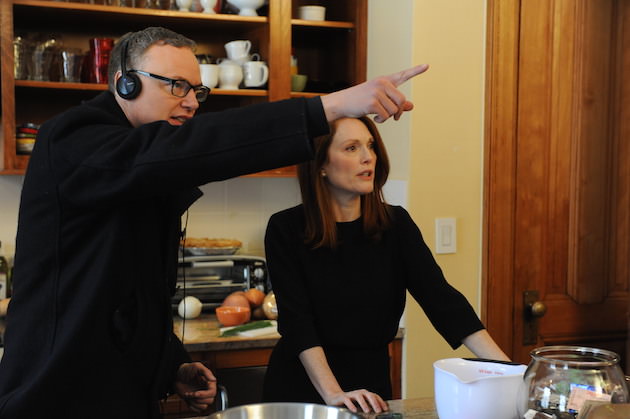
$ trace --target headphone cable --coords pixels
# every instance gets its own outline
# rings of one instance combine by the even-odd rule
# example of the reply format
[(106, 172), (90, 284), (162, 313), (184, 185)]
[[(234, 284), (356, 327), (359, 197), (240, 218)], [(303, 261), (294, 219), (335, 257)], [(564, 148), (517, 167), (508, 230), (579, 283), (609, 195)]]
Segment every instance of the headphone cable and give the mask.
[(189, 212), (190, 211), (186, 210), (185, 221), (183, 230), (181, 232), (181, 250), (182, 256), (181, 258), (182, 262), (181, 266), (183, 282), (183, 299), (179, 302), (183, 301), (183, 310), (184, 316), (182, 316), (182, 327), (181, 336), (182, 344), (184, 344), (185, 337), (186, 315), (186, 277), (185, 244)]

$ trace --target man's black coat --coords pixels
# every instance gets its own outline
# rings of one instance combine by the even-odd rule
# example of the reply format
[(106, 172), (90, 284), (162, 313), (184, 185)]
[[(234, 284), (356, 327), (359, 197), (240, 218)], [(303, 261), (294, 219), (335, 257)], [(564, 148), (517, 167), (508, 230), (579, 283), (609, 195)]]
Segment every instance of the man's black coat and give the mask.
[(151, 417), (158, 414), (158, 400), (171, 391), (176, 369), (189, 358), (172, 330), (170, 298), (174, 290), (181, 215), (200, 196), (199, 185), (267, 169), (293, 164), (311, 157), (311, 138), (328, 130), (319, 99), (294, 100), (199, 115), (178, 128), (161, 121), (133, 129), (110, 92), (105, 93), (50, 120), (41, 127), (25, 178), (20, 205), (14, 274), (14, 292), (7, 317), (6, 346), (0, 369), (0, 418), (62, 417), (77, 418)]

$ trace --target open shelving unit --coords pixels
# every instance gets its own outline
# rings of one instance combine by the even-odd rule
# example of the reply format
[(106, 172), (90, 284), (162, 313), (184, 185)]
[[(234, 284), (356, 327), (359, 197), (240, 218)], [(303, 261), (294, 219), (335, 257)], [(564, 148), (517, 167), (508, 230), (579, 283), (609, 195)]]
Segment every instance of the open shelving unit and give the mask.
[[(101, 37), (118, 38), (126, 32), (138, 30), (148, 26), (164, 26), (181, 33), (196, 41), (198, 45), (197, 53), (220, 57), (225, 56), (223, 45), (232, 39), (248, 39), (252, 41), (252, 51), (258, 52), (271, 69), (266, 89), (211, 90), (211, 98), (201, 107), (200, 112), (214, 111), (266, 101), (273, 101), (295, 97), (310, 97), (323, 94), (364, 81), (366, 77), (367, 0), (322, 0), (318, 3), (327, 7), (325, 21), (309, 21), (297, 19), (298, 8), (311, 2), (307, 0), (269, 0), (266, 16), (248, 17), (230, 14), (211, 14), (113, 6), (48, 0), (3, 0), (0, 4), (0, 78), (3, 164), (0, 175), (23, 175), (30, 156), (16, 153), (16, 127), (27, 122), (40, 124), (55, 115), (107, 89), (106, 84), (50, 82), (15, 79), (13, 41), (16, 36), (55, 37), (63, 46), (74, 47), (87, 51), (89, 38)], [(306, 92), (291, 92), (291, 79), (290, 66), (292, 53), (297, 57), (300, 72), (309, 76)], [(260, 173), (252, 176), (294, 176), (294, 166)]]

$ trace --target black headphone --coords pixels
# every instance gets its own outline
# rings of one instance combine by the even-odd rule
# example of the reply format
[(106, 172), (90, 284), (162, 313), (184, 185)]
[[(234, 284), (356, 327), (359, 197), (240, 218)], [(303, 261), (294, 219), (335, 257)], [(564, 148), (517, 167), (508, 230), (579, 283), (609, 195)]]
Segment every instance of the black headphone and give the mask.
[(127, 55), (129, 40), (125, 40), (125, 42), (121, 48), (121, 76), (116, 83), (116, 91), (120, 97), (127, 100), (131, 100), (137, 97), (140, 93), (142, 87), (140, 79), (136, 74), (127, 71), (126, 66)]

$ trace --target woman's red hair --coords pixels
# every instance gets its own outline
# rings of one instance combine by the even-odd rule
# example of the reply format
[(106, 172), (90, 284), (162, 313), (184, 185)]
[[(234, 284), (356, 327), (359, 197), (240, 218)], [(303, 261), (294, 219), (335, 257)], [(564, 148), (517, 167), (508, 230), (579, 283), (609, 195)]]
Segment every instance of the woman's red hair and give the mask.
[[(314, 140), (315, 156), (313, 160), (300, 164), (297, 169), (306, 221), (305, 233), (305, 242), (316, 248), (323, 247), (336, 248), (338, 244), (336, 222), (331, 201), (331, 197), (326, 178), (321, 175), (322, 167), (328, 162), (328, 151), (333, 138), (336, 132), (338, 121), (332, 124), (331, 131), (328, 135), (319, 137)], [(374, 141), (374, 149), (376, 156), (376, 162), (373, 191), (361, 196), (361, 214), (363, 218), (363, 226), (366, 236), (375, 241), (379, 240), (383, 232), (389, 225), (389, 218), (386, 204), (383, 198), (382, 188), (388, 177), (390, 166), (385, 146), (374, 122), (368, 117), (357, 118), (366, 126)]]

